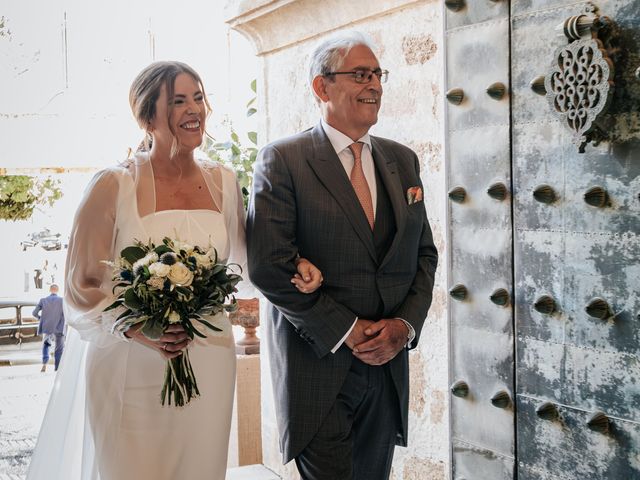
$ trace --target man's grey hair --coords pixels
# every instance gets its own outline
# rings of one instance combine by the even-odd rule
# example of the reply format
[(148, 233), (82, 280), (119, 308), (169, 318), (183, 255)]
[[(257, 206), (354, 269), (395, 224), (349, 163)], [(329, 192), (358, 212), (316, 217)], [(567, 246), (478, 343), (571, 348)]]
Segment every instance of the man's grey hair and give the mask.
[(311, 84), (316, 76), (326, 75), (329, 71), (338, 71), (342, 66), (345, 58), (353, 47), (360, 45), (368, 47), (371, 51), (375, 53), (375, 46), (370, 38), (362, 32), (352, 31), (341, 32), (325, 40), (317, 46), (311, 55), (310, 61), (309, 82)]

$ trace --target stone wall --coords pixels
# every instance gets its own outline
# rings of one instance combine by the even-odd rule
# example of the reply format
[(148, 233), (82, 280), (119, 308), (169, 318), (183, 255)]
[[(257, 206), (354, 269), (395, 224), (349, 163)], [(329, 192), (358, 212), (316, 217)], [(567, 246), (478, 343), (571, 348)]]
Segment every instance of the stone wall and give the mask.
[[(410, 447), (396, 449), (392, 479), (437, 480), (448, 478), (449, 462), (448, 393), (448, 345), (446, 281), (447, 267), (445, 244), (446, 191), (445, 186), (444, 151), (442, 4), (436, 1), (371, 0), (350, 2), (334, 0), (320, 2), (311, 0), (245, 0), (241, 2), (228, 2), (227, 11), (228, 23), (252, 41), (262, 62), (258, 82), (260, 123), (259, 140), (261, 145), (312, 126), (319, 120), (319, 112), (309, 88), (307, 69), (309, 53), (318, 42), (335, 31), (351, 28), (367, 32), (378, 46), (378, 57), (382, 67), (390, 71), (389, 82), (385, 84), (379, 123), (372, 129), (372, 133), (405, 143), (415, 150), (420, 158), (427, 211), (441, 259), (436, 281), (433, 304), (424, 327), (419, 347), (411, 352)], [(292, 463), (284, 467), (280, 463), (268, 361), (262, 363), (263, 409), (263, 455), (265, 465), (289, 479), (298, 478)], [(263, 356), (268, 353), (263, 342)]]

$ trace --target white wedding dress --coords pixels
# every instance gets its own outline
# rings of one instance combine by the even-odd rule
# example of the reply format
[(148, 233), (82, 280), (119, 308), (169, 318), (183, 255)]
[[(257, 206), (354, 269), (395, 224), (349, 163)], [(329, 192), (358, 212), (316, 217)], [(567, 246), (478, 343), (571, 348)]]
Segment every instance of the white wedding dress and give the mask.
[[(222, 332), (203, 329), (206, 339), (196, 338), (189, 347), (189, 354), (201, 395), (183, 408), (160, 405), (160, 392), (164, 377), (166, 360), (155, 350), (110, 333), (116, 316), (101, 313), (113, 300), (110, 268), (99, 261), (117, 257), (120, 251), (136, 239), (158, 243), (166, 236), (204, 247), (214, 246), (220, 258), (242, 265), (246, 263), (244, 231), (244, 210), (235, 175), (231, 170), (205, 161), (198, 163), (217, 210), (179, 210), (155, 211), (155, 186), (151, 161), (140, 153), (132, 164), (103, 171), (96, 176), (87, 191), (76, 216), (68, 253), (65, 301), (66, 320), (70, 326), (68, 344), (56, 380), (27, 477), (34, 480), (137, 480), (154, 479), (220, 480), (225, 478), (235, 381), (235, 351), (230, 322), (224, 313), (210, 319)], [(239, 295), (249, 296), (253, 293), (248, 283), (242, 283)]]

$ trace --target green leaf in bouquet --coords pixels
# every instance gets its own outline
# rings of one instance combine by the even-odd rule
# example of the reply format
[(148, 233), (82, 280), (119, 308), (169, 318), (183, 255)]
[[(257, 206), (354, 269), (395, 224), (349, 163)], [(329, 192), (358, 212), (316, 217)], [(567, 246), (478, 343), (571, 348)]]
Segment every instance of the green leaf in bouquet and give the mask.
[(164, 332), (164, 328), (163, 323), (160, 318), (154, 316), (147, 319), (141, 329), (141, 332), (148, 338), (152, 340), (158, 340)]
[(232, 313), (237, 311), (239, 306), (237, 301), (233, 295), (229, 303), (224, 305), (224, 309), (229, 313)]
[(124, 318), (125, 318), (133, 313), (131, 309), (127, 309), (118, 316), (116, 320), (120, 320)]
[(216, 264), (211, 270), (212, 275), (216, 275), (225, 270), (226, 269), (226, 265), (220, 264)]
[(112, 310), (116, 308), (122, 304), (122, 300), (118, 299), (110, 305), (104, 309), (105, 312), (108, 311)]
[(189, 288), (181, 286), (175, 286), (175, 291), (181, 295), (182, 295), (188, 299), (192, 297), (193, 293)]
[[(129, 310), (118, 317), (114, 324), (112, 328), (112, 332), (119, 331), (123, 330), (126, 331), (134, 325), (146, 321), (148, 318), (148, 316), (144, 316), (138, 317), (139, 316), (129, 315), (132, 312)], [(122, 328), (123, 324), (126, 328)]]
[(120, 254), (123, 258), (131, 264), (133, 264), (137, 261), (141, 259), (146, 255), (145, 251), (141, 247), (137, 246), (129, 246), (122, 250)]
[(163, 254), (169, 252), (173, 252), (173, 251), (170, 247), (165, 244), (163, 244), (156, 247), (155, 247), (154, 251), (158, 256), (159, 257)]
[(191, 336), (193, 339), (193, 336), (197, 336), (201, 338), (206, 338), (206, 335), (205, 335), (196, 329), (191, 323), (192, 322), (184, 322), (185, 327), (187, 325), (188, 325), (191, 333), (192, 334)]
[(247, 135), (249, 139), (252, 143), (257, 144), (257, 132), (251, 131), (252, 132), (248, 132)]
[(129, 308), (133, 310), (137, 310), (142, 309), (143, 305), (134, 290), (131, 288), (125, 292), (124, 297), (124, 304)]
[(196, 316), (195, 319), (209, 328), (214, 331), (218, 331), (219, 332), (223, 330), (217, 327), (216, 327), (207, 321), (203, 318), (199, 316)]

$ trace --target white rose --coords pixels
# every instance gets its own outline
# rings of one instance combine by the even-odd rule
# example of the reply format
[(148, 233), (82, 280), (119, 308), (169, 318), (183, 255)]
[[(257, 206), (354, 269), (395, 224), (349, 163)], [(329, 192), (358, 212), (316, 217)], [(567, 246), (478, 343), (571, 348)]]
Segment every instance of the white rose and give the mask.
[(168, 318), (168, 322), (172, 324), (179, 323), (180, 321), (180, 317), (179, 313), (175, 312), (176, 311), (171, 311), (169, 314)]
[(191, 284), (193, 280), (193, 274), (183, 263), (179, 262), (170, 267), (170, 271), (167, 277), (172, 283), (177, 284), (184, 286), (187, 286)]
[(169, 273), (171, 269), (171, 266), (164, 264), (160, 262), (155, 262), (148, 267), (151, 274), (160, 277), (166, 277)]

